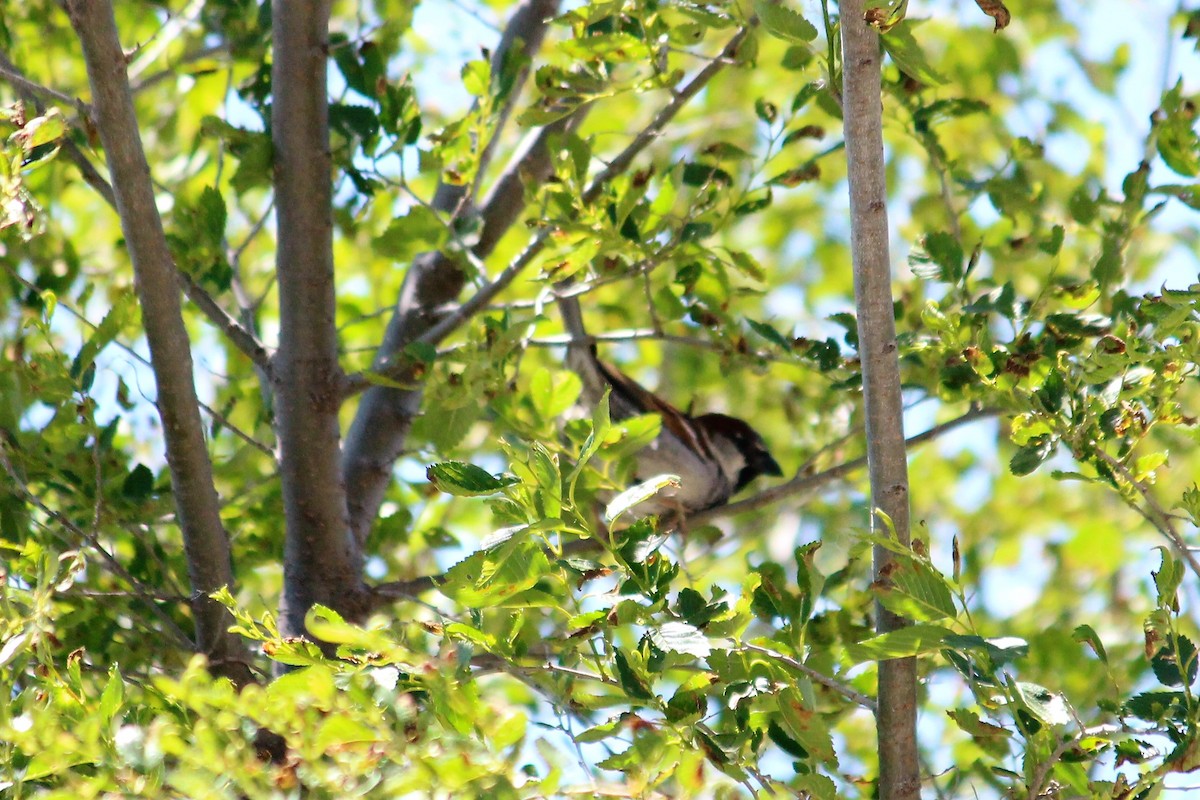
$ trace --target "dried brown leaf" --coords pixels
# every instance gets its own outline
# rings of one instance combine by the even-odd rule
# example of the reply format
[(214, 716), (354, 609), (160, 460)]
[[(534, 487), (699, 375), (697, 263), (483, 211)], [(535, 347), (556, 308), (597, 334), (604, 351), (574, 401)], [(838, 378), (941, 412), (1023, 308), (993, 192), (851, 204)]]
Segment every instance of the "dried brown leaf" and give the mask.
[(998, 32), (1003, 28), (1007, 27), (1011, 20), (1011, 15), (1004, 3), (999, 0), (976, 0), (976, 3), (983, 12), (994, 19), (995, 23), (994, 32)]

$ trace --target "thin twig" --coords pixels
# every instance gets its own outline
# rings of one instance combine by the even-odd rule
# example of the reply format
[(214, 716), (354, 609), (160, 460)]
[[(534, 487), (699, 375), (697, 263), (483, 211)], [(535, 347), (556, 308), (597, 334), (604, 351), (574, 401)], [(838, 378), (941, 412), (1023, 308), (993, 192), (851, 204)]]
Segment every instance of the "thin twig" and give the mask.
[(272, 373), (271, 357), (266, 348), (251, 331), (231, 315), (202, 287), (189, 275), (177, 270), (181, 287), (189, 299), (229, 340), (242, 353), (269, 379)]
[(27, 78), (18, 71), (4, 54), (0, 54), (0, 78), (12, 85), (19, 93), (26, 96), (33, 95), (42, 97), (68, 107), (75, 108), (82, 115), (90, 118), (91, 110), (89, 106), (78, 99), (57, 90), (38, 83)]
[[(694, 514), (688, 517), (689, 524), (701, 524), (712, 519), (757, 509), (796, 495), (808, 493), (848, 474), (859, 470), (867, 466), (867, 457), (864, 455), (814, 474), (806, 474), (802, 471), (786, 482), (763, 491), (747, 499)], [(931, 440), (955, 428), (998, 414), (998, 410), (975, 407), (964, 414), (904, 440), (907, 449)]]
[[(125, 568), (123, 564), (102, 545), (97, 535), (80, 527), (64, 514), (52, 508), (29, 490), (7, 455), (8, 444), (0, 438), (0, 464), (11, 480), (15, 492), (28, 503), (39, 509), (57, 524), (91, 546), (101, 557), (115, 575), (132, 587), (154, 615), (162, 622), (168, 632), (176, 638), (176, 645), (190, 651), (196, 651), (195, 642), (178, 626), (176, 622), (153, 601), (155, 593), (146, 587)], [(46, 527), (57, 536), (64, 539), (61, 531), (57, 531), (51, 526)]]
[(1187, 561), (1194, 574), (1200, 577), (1200, 562), (1172, 523), (1171, 516), (1161, 505), (1142, 481), (1137, 480), (1123, 463), (1110, 455), (1099, 446), (1093, 444), (1092, 451), (1115, 471), (1131, 486), (1135, 489), (1145, 502), (1147, 513), (1142, 515), (1161, 533), (1170, 540), (1181, 557)]
[(761, 646), (748, 643), (740, 643), (740, 649), (751, 651), (766, 655), (809, 677), (816, 682), (836, 692), (846, 698), (865, 708), (874, 712), (876, 708), (876, 702), (868, 696), (859, 692), (846, 684), (822, 673), (789, 656)]

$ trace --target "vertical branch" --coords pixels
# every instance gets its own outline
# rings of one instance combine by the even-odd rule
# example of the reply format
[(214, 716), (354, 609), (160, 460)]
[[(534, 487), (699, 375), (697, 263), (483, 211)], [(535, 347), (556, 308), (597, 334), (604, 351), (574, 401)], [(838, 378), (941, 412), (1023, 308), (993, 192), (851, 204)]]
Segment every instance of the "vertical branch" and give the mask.
[[(392, 468), (403, 449), (412, 422), (420, 408), (423, 395), (420, 389), (404, 390), (374, 385), (364, 393), (348, 433), (343, 461), (348, 495), (350, 522), (358, 547), (363, 547), (390, 482)], [(439, 309), (459, 296), (467, 277), (457, 263), (442, 252), (420, 254), (408, 268), (397, 306), (375, 358), (373, 369), (382, 369), (407, 345), (435, 324), (441, 316)], [(482, 226), (480, 240), (472, 250), (476, 256), (485, 258), (524, 209), (524, 180), (541, 180), (550, 173), (546, 142), (549, 134), (563, 129), (565, 122), (545, 130), (536, 138), (524, 156), (516, 158), (513, 169), (501, 176), (478, 212)], [(511, 49), (519, 44), (524, 54), (532, 58), (543, 41), (548, 24), (558, 8), (559, 0), (524, 0), (515, 9), (493, 57), (493, 72), (499, 73)], [(460, 214), (475, 200), (465, 187), (440, 184), (431, 205), (441, 212)], [(503, 122), (510, 113), (519, 93), (515, 87), (497, 122), (497, 135), (485, 145), (479, 171), (482, 176), (490, 160)]]
[(70, 0), (68, 7), (71, 23), (81, 42), (92, 93), (96, 119), (107, 160), (120, 222), (132, 262), (157, 391), (157, 406), (162, 422), (173, 495), (186, 552), (198, 648), (210, 657), (214, 673), (225, 675), (241, 685), (250, 681), (248, 658), (241, 640), (227, 631), (233, 620), (225, 608), (209, 598), (210, 592), (233, 584), (230, 544), (219, 515), (219, 505), (195, 392), (190, 344), (182, 318), (179, 284), (157, 207), (138, 126), (112, 6), (107, 0)]
[(339, 459), (338, 415), (343, 377), (337, 358), (334, 271), (332, 247), (332, 170), (328, 126), (327, 72), (330, 0), (310, 2), (275, 0), (273, 7), (273, 102), (272, 117), (278, 242), (276, 260), (280, 302), (280, 345), (274, 364), (281, 477), (286, 527), (281, 630), (289, 635), (304, 635), (304, 615), (314, 603), (324, 603), (348, 617), (358, 617), (361, 582), (362, 552), (349, 533), (344, 487)]
[[(845, 0), (840, 4), (842, 33), (844, 118), (850, 200), (854, 281), (864, 393), (868, 462), (873, 508), (889, 515), (899, 542), (910, 545), (908, 476), (902, 414), (903, 410), (892, 298), (882, 129), (881, 70), (882, 53), (876, 32), (865, 23), (863, 0)], [(918, 798), (920, 789), (916, 737), (916, 663), (912, 657), (880, 661), (877, 724), (880, 767), (879, 796), (885, 800)], [(887, 581), (895, 566), (893, 554), (877, 545), (874, 552), (875, 581)], [(877, 629), (884, 633), (904, 626), (906, 621), (876, 604)]]

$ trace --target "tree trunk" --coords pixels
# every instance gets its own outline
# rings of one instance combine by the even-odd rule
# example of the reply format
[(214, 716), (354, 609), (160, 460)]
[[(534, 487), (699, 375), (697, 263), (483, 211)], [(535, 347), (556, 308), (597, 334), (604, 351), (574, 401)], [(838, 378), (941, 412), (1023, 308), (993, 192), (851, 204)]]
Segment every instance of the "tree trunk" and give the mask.
[(350, 532), (340, 460), (339, 412), (344, 377), (338, 362), (332, 241), (332, 166), (329, 148), (327, 81), (329, 1), (305, 2), (275, 0), (273, 7), (272, 123), (277, 217), (277, 269), (280, 303), (280, 347), (273, 366), (286, 535), (281, 630), (286, 635), (305, 635), (304, 616), (314, 603), (325, 604), (351, 620), (363, 612), (362, 553)]
[[(872, 507), (872, 525), (881, 536), (890, 534), (879, 525), (878, 510), (890, 517), (897, 539), (906, 546), (910, 545), (908, 480), (901, 387), (892, 297), (882, 131), (881, 71), (882, 53), (876, 31), (865, 23), (863, 0), (840, 2), (843, 62), (843, 104), (851, 214), (852, 252)], [(917, 800), (921, 789), (916, 735), (916, 661), (912, 657), (879, 662), (877, 727), (879, 756), (879, 797), (885, 800)], [(887, 581), (894, 559), (891, 551), (877, 545), (874, 550), (874, 577), (877, 582)], [(897, 629), (908, 623), (876, 604), (877, 630), (881, 633)]]

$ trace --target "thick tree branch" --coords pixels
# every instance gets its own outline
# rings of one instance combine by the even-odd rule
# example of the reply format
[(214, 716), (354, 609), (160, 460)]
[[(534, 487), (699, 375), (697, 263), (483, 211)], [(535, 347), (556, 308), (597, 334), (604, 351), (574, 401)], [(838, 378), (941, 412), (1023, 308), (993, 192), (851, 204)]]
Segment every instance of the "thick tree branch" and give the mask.
[(241, 684), (251, 681), (243, 641), (227, 631), (233, 620), (225, 608), (208, 597), (212, 591), (234, 585), (229, 540), (222, 523), (194, 385), (190, 343), (183, 322), (176, 274), (155, 201), (149, 167), (143, 150), (111, 3), (106, 0), (69, 0), (68, 13), (81, 42), (92, 92), (96, 121), (104, 147), (122, 229), (131, 258), (157, 389), (157, 405), (162, 422), (167, 458), (192, 588), (198, 647), (210, 657), (214, 670)]
[(281, 631), (292, 636), (305, 635), (304, 615), (314, 603), (323, 603), (352, 620), (360, 617), (362, 553), (349, 531), (339, 452), (338, 414), (343, 376), (338, 362), (332, 241), (332, 172), (328, 125), (327, 68), (330, 0), (303, 3), (275, 0), (273, 4), (272, 125), (278, 244), (276, 262), (280, 302), (280, 346), (274, 360), (274, 380), (281, 459), (280, 467), (286, 527)]
[[(867, 447), (873, 511), (884, 512), (890, 519), (898, 541), (905, 546), (910, 545), (909, 492), (903, 425), (903, 406), (892, 296), (882, 130), (881, 72), (882, 52), (876, 31), (865, 23), (863, 0), (846, 0), (839, 4), (842, 36), (844, 121), (851, 217), (851, 244), (863, 383)], [(877, 727), (879, 759), (878, 793), (883, 800), (919, 800), (920, 779), (916, 732), (916, 661), (912, 657), (879, 662)], [(896, 560), (889, 550), (877, 545), (874, 550), (875, 581), (888, 582)], [(888, 632), (904, 626), (907, 622), (876, 603), (877, 631)]]
[[(391, 468), (403, 450), (412, 421), (419, 410), (422, 393), (372, 385), (361, 379), (352, 382), (351, 392), (365, 391), (347, 435), (343, 464), (346, 480), (350, 523), (359, 547), (363, 547), (391, 478)], [(373, 371), (384, 371), (402, 349), (433, 325), (441, 316), (438, 310), (458, 297), (467, 279), (459, 264), (442, 252), (418, 255), (406, 274), (397, 306), (374, 359)], [(544, 130), (512, 161), (478, 211), (482, 226), (479, 239), (472, 249), (474, 257), (485, 258), (524, 208), (524, 179), (535, 183), (550, 175), (545, 138), (568, 123)], [(493, 58), (493, 72), (498, 74), (513, 46), (520, 42), (525, 56), (532, 58), (544, 38), (546, 26), (558, 7), (558, 0), (526, 0), (516, 7)], [(452, 215), (451, 224), (467, 211), (471, 201), (465, 188), (440, 184), (431, 203), (435, 210)], [(484, 173), (500, 129), (499, 123), (494, 138), (484, 147), (479, 172)], [(505, 119), (520, 93), (516, 82), (500, 119)]]
[[(346, 469), (352, 524), (360, 541), (365, 541), (390, 479), (392, 464), (402, 451), (413, 419), (420, 408), (421, 391), (372, 387), (366, 390), (347, 442)], [(452, 295), (420, 290), (421, 273), (446, 277), (448, 270), (425, 269), (422, 259), (428, 258), (433, 265), (447, 257), (439, 253), (425, 255), (413, 267), (408, 277), (418, 276), (411, 285), (406, 281), (399, 308), (409, 310), (395, 318), (375, 364), (375, 371), (404, 382), (412, 382), (411, 365), (394, 357), (408, 343), (416, 341), (435, 345), (484, 308), (535, 260), (547, 244), (551, 231), (543, 229), (511, 263), (496, 277), (455, 310), (447, 314), (442, 310), (462, 289), (461, 279), (456, 286), (439, 285), (443, 289), (454, 288)], [(546, 146), (551, 136), (579, 121), (586, 108), (541, 131), (498, 180), (482, 207), (483, 230), (473, 253), (481, 258), (487, 255), (524, 209), (524, 182), (546, 180), (550, 167)], [(639, 154), (660, 136), (663, 129), (723, 68), (730, 64), (749, 31), (744, 28), (733, 36), (722, 51), (673, 96), (625, 149), (594, 177), (582, 196), (585, 203), (594, 201), (613, 178), (627, 170)], [(368, 384), (365, 378), (352, 379), (348, 388), (355, 392)], [(437, 299), (436, 305), (421, 302)]]
[[(345, 464), (349, 490), (352, 525), (360, 541), (365, 541), (390, 479), (392, 464), (402, 451), (421, 398), (420, 390), (398, 390), (375, 386), (366, 391), (348, 437)], [(500, 274), (449, 315), (442, 310), (462, 289), (461, 279), (456, 286), (439, 285), (443, 289), (454, 288), (453, 295), (420, 290), (421, 273), (445, 277), (449, 271), (426, 269), (421, 260), (428, 258), (432, 264), (448, 258), (439, 252), (418, 258), (408, 277), (417, 276), (411, 285), (407, 278), (399, 306), (403, 310), (392, 323), (373, 370), (405, 383), (413, 381), (411, 365), (394, 357), (406, 344), (416, 341), (435, 345), (480, 311), (533, 262), (546, 245), (551, 231), (543, 229)], [(483, 259), (523, 211), (524, 182), (545, 180), (551, 170), (545, 144), (562, 127), (574, 125), (586, 108), (541, 131), (496, 183), (482, 208), (483, 229), (473, 253)], [(585, 203), (594, 201), (613, 178), (624, 172), (686, 104), (700, 92), (717, 73), (731, 63), (749, 30), (739, 30), (719, 53), (664, 105), (626, 148), (592, 179), (582, 198)], [(350, 380), (349, 391), (357, 391), (369, 384), (365, 377)], [(434, 304), (421, 302), (436, 299)]]

